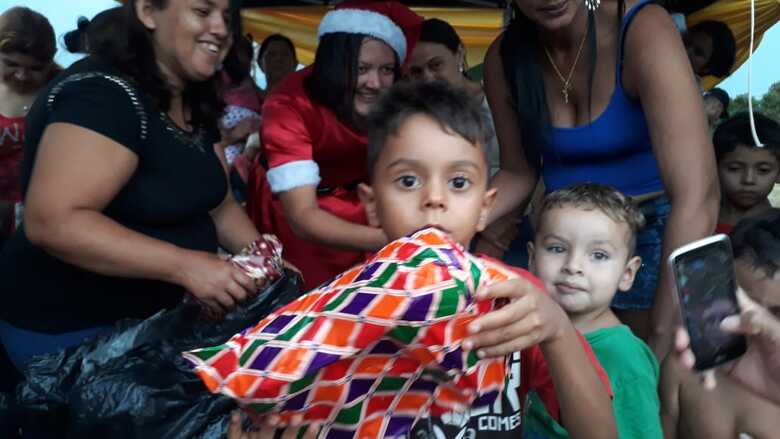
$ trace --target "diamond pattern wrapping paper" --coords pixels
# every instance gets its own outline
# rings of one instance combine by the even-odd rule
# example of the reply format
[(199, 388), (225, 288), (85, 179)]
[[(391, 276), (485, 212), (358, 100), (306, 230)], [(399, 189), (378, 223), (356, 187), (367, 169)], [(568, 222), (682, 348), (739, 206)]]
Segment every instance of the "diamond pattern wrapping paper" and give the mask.
[(270, 314), (256, 325), (237, 334), (223, 345), (199, 349), (184, 353), (210, 391), (233, 397), (254, 417), (275, 413), (286, 421), (296, 414), (302, 414), (306, 422), (324, 421), (319, 437), (336, 438), (365, 438), (396, 437), (405, 435), (417, 419), (427, 412), (437, 416), (450, 411), (464, 411), (473, 404), (480, 405), (490, 403), (504, 387), (506, 359), (479, 360), (474, 353), (464, 351), (461, 345), (467, 334), (467, 325), (478, 316), (495, 308), (495, 301), (474, 299), (476, 291), (491, 283), (517, 276), (499, 264), (472, 256), (440, 230), (429, 228), (390, 243), (364, 264), (349, 270), (330, 282)]

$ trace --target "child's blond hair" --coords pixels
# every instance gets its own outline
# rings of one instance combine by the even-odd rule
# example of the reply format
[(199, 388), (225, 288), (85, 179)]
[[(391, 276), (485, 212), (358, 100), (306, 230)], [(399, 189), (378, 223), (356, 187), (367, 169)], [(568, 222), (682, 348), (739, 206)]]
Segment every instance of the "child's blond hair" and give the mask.
[(633, 200), (616, 189), (606, 185), (594, 183), (581, 183), (552, 192), (545, 197), (538, 212), (539, 225), (547, 211), (555, 208), (572, 207), (588, 210), (597, 210), (605, 214), (616, 223), (627, 225), (630, 233), (629, 246), (629, 256), (633, 256), (636, 248), (636, 237), (639, 231), (645, 224), (645, 218)]

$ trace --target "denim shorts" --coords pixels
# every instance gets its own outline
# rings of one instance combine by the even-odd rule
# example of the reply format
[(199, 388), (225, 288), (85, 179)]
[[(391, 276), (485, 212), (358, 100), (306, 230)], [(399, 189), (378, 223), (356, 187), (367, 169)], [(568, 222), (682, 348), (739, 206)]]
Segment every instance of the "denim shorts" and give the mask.
[(72, 346), (77, 346), (100, 334), (110, 332), (114, 326), (100, 326), (58, 334), (52, 334), (30, 331), (16, 327), (0, 319), (0, 342), (4, 347), (11, 361), (20, 372), (24, 370), (28, 363), (36, 356), (60, 351)]
[(662, 246), (665, 229), (671, 209), (671, 204), (667, 196), (663, 195), (640, 203), (639, 208), (645, 217), (646, 225), (638, 234), (636, 242), (636, 254), (642, 258), (642, 264), (631, 289), (626, 292), (618, 292), (610, 303), (613, 308), (624, 310), (643, 310), (650, 309), (653, 305), (662, 263)]

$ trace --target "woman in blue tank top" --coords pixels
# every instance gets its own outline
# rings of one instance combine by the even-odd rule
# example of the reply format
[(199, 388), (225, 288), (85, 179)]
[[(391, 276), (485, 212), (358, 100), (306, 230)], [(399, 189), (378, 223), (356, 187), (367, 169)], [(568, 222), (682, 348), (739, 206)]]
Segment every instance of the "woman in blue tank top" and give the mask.
[(485, 60), (485, 89), (494, 117), (501, 155), (501, 169), (493, 181), (499, 192), (492, 218), (497, 218), (527, 201), (541, 175), (547, 192), (580, 182), (597, 182), (613, 186), (636, 199), (649, 223), (639, 237), (637, 250), (644, 263), (631, 292), (617, 295), (613, 305), (620, 318), (638, 335), (648, 340), (660, 356), (667, 350), (676, 318), (671, 283), (663, 262), (674, 248), (712, 233), (716, 223), (719, 195), (714, 156), (700, 97), (681, 38), (666, 10), (646, 0), (614, 1), (582, 0), (514, 0), (514, 17), (504, 33), (491, 45)]

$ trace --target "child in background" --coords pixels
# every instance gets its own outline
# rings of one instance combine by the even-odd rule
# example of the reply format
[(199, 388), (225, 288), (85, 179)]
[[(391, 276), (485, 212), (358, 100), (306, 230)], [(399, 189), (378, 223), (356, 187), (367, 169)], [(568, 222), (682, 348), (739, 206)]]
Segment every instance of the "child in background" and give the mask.
[(226, 105), (220, 125), (222, 132), (222, 143), (226, 145), (225, 154), (228, 164), (232, 165), (233, 161), (243, 150), (245, 140), (248, 135), (258, 130), (262, 103), (259, 97), (258, 90), (250, 73), (254, 54), (252, 42), (248, 37), (238, 36), (224, 62), (223, 71), (223, 76), (226, 88), (222, 96)]
[(751, 133), (750, 122), (748, 113), (742, 113), (732, 117), (717, 128), (713, 141), (715, 149), (722, 196), (717, 232), (728, 234), (741, 219), (765, 212), (772, 207), (767, 198), (780, 178), (780, 125), (768, 117), (755, 113), (756, 132), (765, 147), (756, 147)]
[[(398, 83), (379, 102), (370, 117), (368, 162), (370, 183), (358, 186), (370, 225), (381, 227), (391, 241), (428, 225), (436, 226), (449, 233), (463, 246), (467, 246), (475, 234), (483, 229), (496, 192), (488, 187), (489, 171), (484, 145), (490, 131), (479, 101), (467, 93), (439, 82)], [(472, 344), (480, 356), (501, 355), (520, 350), (530, 360), (521, 366), (524, 379), (544, 387), (547, 403), (560, 409), (556, 413), (564, 424), (588, 437), (606, 438), (615, 436), (614, 421), (603, 374), (600, 382), (597, 370), (601, 369), (587, 345), (561, 309), (540, 287), (537, 280), (525, 271), (517, 269), (522, 278), (492, 285), (485, 294), (510, 298), (510, 304), (477, 320), (470, 329), (475, 333)], [(487, 432), (491, 438), (502, 437), (496, 432)], [(417, 425), (424, 429), (428, 421), (424, 420)]]
[[(620, 438), (661, 438), (660, 408), (657, 390), (659, 367), (654, 355), (647, 345), (620, 322), (609, 307), (615, 293), (629, 291), (642, 260), (635, 255), (636, 233), (644, 226), (644, 217), (630, 199), (613, 188), (598, 184), (580, 184), (548, 194), (539, 210), (539, 226), (533, 242), (529, 244), (530, 270), (541, 279), (550, 294), (567, 313), (575, 327), (584, 335), (610, 379), (614, 395), (612, 404)], [(523, 424), (523, 437), (535, 438), (569, 437), (569, 433), (554, 420), (532, 392), (524, 407)]]
[(735, 63), (736, 49), (736, 42), (733, 34), (729, 27), (723, 22), (711, 20), (706, 20), (689, 27), (684, 38), (687, 53), (693, 70), (697, 78), (709, 75), (721, 78), (728, 75)]
[(728, 110), (730, 102), (730, 97), (726, 91), (721, 88), (713, 88), (713, 89), (703, 94), (703, 100), (705, 111), (710, 128), (714, 131), (721, 122), (729, 117)]
[(26, 7), (12, 7), (0, 13), (0, 210), (0, 248), (6, 239), (10, 237), (22, 217), (21, 210), (23, 194), (21, 173), (26, 133), (26, 116), (38, 93), (59, 70), (53, 60), (56, 50), (55, 34), (51, 25), (46, 17)]
[[(662, 366), (660, 389), (664, 433), (666, 439), (685, 438), (732, 439), (745, 433), (754, 439), (776, 438), (780, 427), (780, 406), (777, 399), (780, 394), (780, 355), (776, 340), (756, 334), (747, 333), (747, 352), (737, 360), (715, 371), (717, 386), (713, 389), (706, 389), (697, 375), (682, 365), (678, 357), (669, 355)], [(738, 283), (745, 290), (738, 293), (742, 310), (740, 319), (748, 318), (749, 313), (763, 312), (759, 308), (767, 310), (776, 317), (780, 316), (780, 209), (771, 209), (763, 213), (740, 221), (731, 234)], [(729, 326), (731, 316), (721, 323), (721, 329), (734, 331), (736, 325)]]

